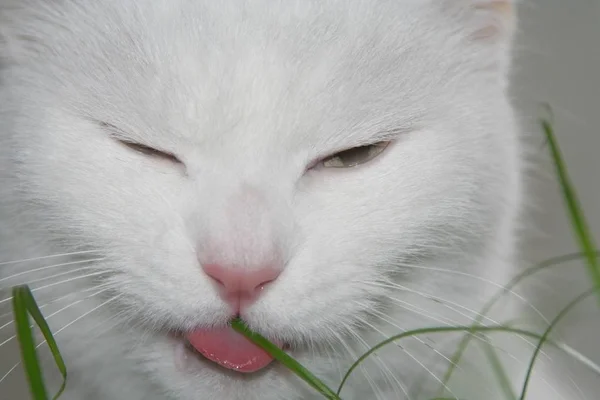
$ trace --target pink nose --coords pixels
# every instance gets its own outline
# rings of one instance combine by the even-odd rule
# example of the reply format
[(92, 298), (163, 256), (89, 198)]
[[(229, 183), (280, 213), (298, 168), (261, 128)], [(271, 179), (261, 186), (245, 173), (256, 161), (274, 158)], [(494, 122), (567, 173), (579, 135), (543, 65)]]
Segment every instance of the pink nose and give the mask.
[(253, 302), (261, 293), (265, 285), (277, 279), (281, 271), (275, 268), (269, 267), (260, 268), (260, 269), (247, 270), (235, 268), (230, 268), (215, 264), (205, 264), (202, 269), (219, 285), (221, 297), (237, 309), (240, 307), (240, 302)]

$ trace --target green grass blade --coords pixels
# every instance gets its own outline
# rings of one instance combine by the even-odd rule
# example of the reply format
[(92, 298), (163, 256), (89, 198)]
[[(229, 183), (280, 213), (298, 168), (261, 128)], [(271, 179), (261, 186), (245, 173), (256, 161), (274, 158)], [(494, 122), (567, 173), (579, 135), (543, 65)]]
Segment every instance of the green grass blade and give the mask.
[[(15, 305), (15, 321), (18, 314), (23, 321), (23, 315), (27, 316), (26, 321), (30, 336), (31, 334), (28, 313), (33, 319), (38, 326), (52, 353), (56, 365), (63, 378), (62, 384), (57, 393), (53, 398), (55, 400), (59, 398), (65, 390), (67, 379), (67, 372), (66, 365), (59, 350), (58, 346), (46, 321), (38, 307), (36, 302), (28, 286), (21, 286), (13, 288), (13, 301), (18, 298), (18, 304)], [(29, 376), (30, 367), (32, 373), (36, 374), (35, 370), (39, 371), (39, 375), (32, 375), (33, 378), (39, 378), (43, 382), (35, 348), (35, 344), (31, 336), (31, 349), (29, 346), (27, 332), (23, 332), (24, 337), (19, 329), (17, 332), (20, 342), (27, 344), (28, 351), (33, 351), (33, 358), (23, 356), (23, 361)], [(39, 397), (33, 397), (37, 400)]]
[(312, 387), (323, 395), (325, 398), (333, 400), (339, 400), (339, 396), (331, 389), (303, 366), (278, 347), (262, 336), (250, 330), (241, 319), (237, 319), (232, 322), (233, 329), (242, 334), (269, 353), (275, 359), (281, 363), (310, 385)]
[(454, 327), (437, 327), (417, 329), (403, 332), (403, 333), (393, 336), (379, 343), (363, 354), (349, 369), (346, 373), (339, 386), (337, 392), (339, 394), (348, 379), (354, 370), (368, 357), (383, 347), (391, 343), (405, 338), (432, 333), (465, 332), (507, 332), (539, 339), (541, 335), (525, 330), (501, 326), (480, 326), (476, 327), (472, 326), (456, 326)]
[(43, 381), (43, 377), (36, 351), (34, 338), (30, 324), (29, 315), (27, 309), (27, 292), (21, 288), (13, 288), (13, 308), (16, 331), (19, 340), (23, 365), (29, 385), (31, 394), (34, 400), (48, 400), (47, 392)]
[[(586, 255), (587, 264), (594, 286), (600, 289), (600, 266), (595, 255), (595, 249), (594, 240), (588, 226), (575, 191), (568, 175), (567, 169), (565, 164), (555, 136), (553, 128), (550, 122), (542, 119), (541, 123), (549, 145), (555, 168), (562, 191), (564, 200), (568, 208), (571, 224), (581, 249)], [(600, 290), (598, 290), (598, 298), (600, 301)]]
[[(485, 317), (496, 303), (505, 295), (514, 289), (520, 283), (527, 278), (542, 270), (552, 267), (558, 266), (564, 263), (587, 257), (585, 253), (578, 252), (555, 257), (544, 261), (534, 266), (529, 268), (511, 280), (502, 291), (500, 291), (487, 302), (473, 323), (474, 328), (479, 326)], [(455, 353), (451, 359), (451, 363), (442, 381), (443, 383), (440, 389), (443, 393), (443, 387), (448, 384), (451, 376), (463, 355), (470, 341), (473, 337), (474, 331), (469, 331), (460, 343)], [(594, 250), (594, 257), (600, 257), (600, 251)]]
[(525, 400), (528, 387), (535, 363), (543, 345), (547, 341), (550, 334), (556, 326), (573, 308), (596, 292), (599, 288), (593, 288), (580, 295), (572, 301), (555, 317), (541, 337), (532, 356), (527, 372), (519, 400)]
[(493, 370), (499, 381), (500, 386), (505, 395), (507, 399), (511, 400), (515, 400), (517, 399), (516, 395), (513, 390), (510, 380), (506, 373), (503, 365), (491, 343), (490, 339), (484, 335), (481, 343), (487, 356), (489, 360)]

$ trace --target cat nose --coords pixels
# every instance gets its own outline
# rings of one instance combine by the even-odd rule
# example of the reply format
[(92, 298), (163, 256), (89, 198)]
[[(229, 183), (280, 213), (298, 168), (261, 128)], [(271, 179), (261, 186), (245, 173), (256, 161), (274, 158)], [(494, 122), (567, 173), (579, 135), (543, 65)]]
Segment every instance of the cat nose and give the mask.
[(253, 269), (244, 269), (232, 267), (228, 267), (216, 264), (207, 264), (202, 266), (204, 271), (219, 287), (220, 294), (223, 299), (239, 311), (240, 303), (254, 302), (261, 294), (265, 286), (278, 278), (281, 270), (270, 266)]

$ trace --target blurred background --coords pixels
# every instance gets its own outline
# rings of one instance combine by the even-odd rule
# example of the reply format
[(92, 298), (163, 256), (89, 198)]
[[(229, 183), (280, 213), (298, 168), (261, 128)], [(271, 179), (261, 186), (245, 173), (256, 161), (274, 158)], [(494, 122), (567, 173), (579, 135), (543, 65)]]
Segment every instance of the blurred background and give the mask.
[[(547, 147), (542, 148), (543, 138), (537, 118), (547, 115), (540, 103), (549, 103), (553, 109), (556, 133), (563, 155), (598, 248), (600, 233), (600, 137), (600, 11), (600, 0), (520, 0), (520, 18), (512, 93), (533, 150), (528, 187), (532, 195), (522, 250), (526, 265), (578, 250), (557, 182)], [(589, 275), (582, 262), (572, 262), (550, 270), (534, 278), (525, 295), (548, 319), (552, 319), (568, 303), (590, 287)], [(597, 299), (591, 298), (580, 306), (561, 323), (557, 331), (563, 340), (596, 363), (600, 365), (600, 312)], [(600, 399), (600, 377), (578, 368), (577, 362), (566, 362), (557, 371), (571, 374), (574, 378), (573, 385), (580, 387), (581, 399)]]
[[(573, 180), (593, 233), (600, 238), (600, 92), (600, 0), (520, 0), (520, 22), (517, 44), (513, 86), (511, 91), (521, 116), (521, 123), (532, 146), (529, 187), (531, 195), (523, 243), (523, 256), (525, 265), (579, 250), (574, 240), (554, 173), (537, 119), (544, 115), (541, 103), (548, 103), (553, 107), (556, 132), (570, 175)], [(527, 298), (550, 319), (571, 300), (590, 286), (588, 275), (581, 261), (550, 269), (527, 286)], [(596, 363), (600, 365), (600, 310), (595, 298), (578, 307), (560, 326), (559, 332), (563, 339)], [(575, 363), (570, 362), (563, 367), (577, 374), (574, 384), (580, 387), (581, 399), (600, 399), (600, 379), (583, 368), (574, 367)], [(28, 399), (20, 367), (0, 386), (0, 399)], [(0, 379), (14, 364), (17, 346), (14, 346), (15, 356), (0, 360)]]

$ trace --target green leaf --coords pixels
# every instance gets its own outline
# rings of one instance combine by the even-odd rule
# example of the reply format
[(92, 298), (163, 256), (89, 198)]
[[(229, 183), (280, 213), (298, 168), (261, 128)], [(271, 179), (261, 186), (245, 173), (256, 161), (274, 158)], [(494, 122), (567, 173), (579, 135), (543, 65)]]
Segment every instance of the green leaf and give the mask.
[(250, 330), (243, 321), (239, 319), (235, 319), (232, 323), (233, 329), (242, 334), (269, 353), (275, 359), (280, 362), (320, 393), (327, 399), (338, 400), (340, 399), (338, 395), (324, 383), (315, 376), (303, 366), (270, 341), (262, 336)]
[(13, 287), (13, 308), (18, 339), (20, 344), (22, 359), (32, 395), (35, 400), (47, 400), (48, 396), (43, 381), (43, 376), (39, 364), (35, 343), (30, 325), (29, 314), (33, 319), (40, 329), (50, 349), (56, 364), (63, 378), (63, 382), (58, 392), (53, 398), (55, 400), (59, 398), (65, 390), (67, 378), (67, 371), (65, 363), (61, 355), (57, 344), (47, 323), (38, 307), (36, 302), (28, 286)]
[[(557, 175), (562, 191), (564, 200), (567, 206), (571, 223), (573, 229), (580, 247), (585, 254), (589, 272), (595, 287), (600, 288), (600, 267), (595, 252), (594, 240), (588, 226), (578, 198), (568, 175), (567, 169), (557, 142), (552, 125), (549, 121), (542, 119), (541, 123), (548, 142)], [(598, 290), (598, 298), (600, 301), (600, 290)]]
[(46, 390), (43, 380), (42, 372), (39, 365), (39, 362), (35, 348), (35, 344), (26, 305), (26, 295), (18, 288), (13, 288), (13, 308), (17, 335), (19, 340), (22, 360), (32, 396), (36, 400), (48, 400), (48, 396)]

